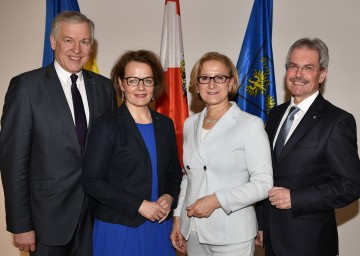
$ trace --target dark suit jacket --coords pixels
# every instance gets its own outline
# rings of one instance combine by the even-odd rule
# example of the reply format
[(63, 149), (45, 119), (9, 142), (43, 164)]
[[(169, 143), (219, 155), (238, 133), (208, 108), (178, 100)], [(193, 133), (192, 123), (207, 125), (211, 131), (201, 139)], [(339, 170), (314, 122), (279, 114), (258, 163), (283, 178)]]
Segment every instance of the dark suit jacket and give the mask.
[[(70, 241), (78, 222), (84, 198), (84, 194), (81, 185), (82, 155), (70, 109), (67, 102), (59, 79), (52, 62), (49, 66), (28, 72), (15, 77), (11, 81), (5, 99), (1, 123), (0, 144), (0, 166), (5, 198), (7, 230), (13, 233), (20, 233), (35, 230), (37, 240), (46, 245), (63, 245)], [(83, 73), (89, 105), (90, 117), (90, 126), (93, 120), (98, 116), (113, 109), (116, 103), (110, 80), (94, 73), (83, 69)]]
[[(338, 239), (334, 208), (343, 207), (358, 199), (360, 194), (360, 163), (357, 151), (357, 141), (356, 124), (352, 115), (338, 108), (327, 101), (319, 94), (283, 148), (279, 161), (274, 167), (274, 186), (290, 188), (292, 209), (288, 210), (279, 210), (272, 206), (269, 201), (265, 202), (264, 234), (265, 244), (270, 236), (273, 250), (277, 256), (333, 256), (338, 255)], [(265, 127), (272, 145), (278, 127), (282, 117), (289, 104), (289, 101), (273, 109), (270, 114)]]
[[(84, 191), (97, 202), (91, 210), (94, 216), (98, 219), (107, 222), (120, 224), (132, 227), (136, 227), (145, 222), (145, 218), (137, 212), (144, 199), (151, 201), (152, 177), (150, 155), (134, 120), (125, 104), (95, 121), (89, 135), (88, 145), (84, 161), (83, 183)], [(157, 153), (158, 183), (158, 195), (169, 194), (174, 198), (173, 206), (176, 206), (181, 182), (181, 169), (179, 163), (173, 122), (168, 118), (150, 109), (154, 127)]]

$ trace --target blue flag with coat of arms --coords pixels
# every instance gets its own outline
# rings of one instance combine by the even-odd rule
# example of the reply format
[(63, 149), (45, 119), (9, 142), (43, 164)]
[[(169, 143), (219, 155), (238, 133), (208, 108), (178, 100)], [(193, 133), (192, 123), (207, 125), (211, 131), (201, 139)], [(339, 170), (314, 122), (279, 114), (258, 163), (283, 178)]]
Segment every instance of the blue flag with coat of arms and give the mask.
[(238, 106), (244, 111), (260, 117), (265, 123), (269, 112), (272, 107), (276, 106), (276, 91), (272, 49), (272, 18), (273, 0), (255, 0), (251, 13), (238, 61), (236, 67), (239, 74), (240, 87), (238, 91), (237, 100)]
[(43, 63), (43, 67), (47, 66), (48, 65), (54, 60), (54, 56), (53, 51), (51, 47), (50, 40), (51, 28), (52, 22), (56, 15), (61, 12), (64, 11), (80, 11), (80, 9), (77, 0), (47, 0), (46, 3), (46, 14), (45, 33), (44, 44)]

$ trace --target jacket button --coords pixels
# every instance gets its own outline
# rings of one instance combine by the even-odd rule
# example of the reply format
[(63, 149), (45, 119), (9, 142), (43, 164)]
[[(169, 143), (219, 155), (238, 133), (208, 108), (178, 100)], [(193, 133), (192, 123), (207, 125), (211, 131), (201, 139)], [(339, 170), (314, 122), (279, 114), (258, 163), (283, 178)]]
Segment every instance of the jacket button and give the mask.
[(187, 164), (186, 168), (189, 170), (190, 170), (190, 168)]
[(207, 167), (205, 166), (203, 168), (205, 172), (207, 169)]

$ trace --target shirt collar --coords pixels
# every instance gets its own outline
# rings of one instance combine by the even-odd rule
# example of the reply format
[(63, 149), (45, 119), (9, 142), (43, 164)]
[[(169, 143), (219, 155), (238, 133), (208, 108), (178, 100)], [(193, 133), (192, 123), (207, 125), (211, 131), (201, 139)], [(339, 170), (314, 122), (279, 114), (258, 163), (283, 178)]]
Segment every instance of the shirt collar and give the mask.
[[(307, 111), (315, 100), (318, 95), (319, 95), (319, 91), (317, 91), (310, 96), (302, 101), (297, 105), (296, 106), (299, 107), (302, 112), (306, 113)], [(289, 108), (292, 108), (290, 107), (295, 106), (294, 100), (293, 96), (292, 98), (291, 96), (291, 102)]]
[[(57, 73), (60, 79), (60, 80), (65, 81), (71, 84), (71, 81), (70, 76), (73, 74), (69, 72), (62, 68), (60, 64), (55, 60), (54, 62), (54, 66)], [(81, 72), (75, 73), (78, 77), (78, 81), (81, 82), (83, 81), (83, 75), (82, 71), (79, 71)]]

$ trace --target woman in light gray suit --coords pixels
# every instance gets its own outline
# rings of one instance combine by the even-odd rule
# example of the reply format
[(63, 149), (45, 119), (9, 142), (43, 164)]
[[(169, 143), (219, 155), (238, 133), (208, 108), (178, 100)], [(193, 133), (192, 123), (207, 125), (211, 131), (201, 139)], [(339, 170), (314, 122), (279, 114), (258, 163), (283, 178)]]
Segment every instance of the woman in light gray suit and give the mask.
[(171, 239), (174, 247), (181, 252), (187, 251), (188, 256), (215, 255), (238, 255), (245, 256), (254, 254), (257, 223), (253, 204), (266, 198), (268, 191), (273, 184), (271, 157), (269, 142), (261, 119), (240, 110), (235, 102), (229, 101), (237, 92), (239, 86), (237, 70), (229, 58), (216, 52), (209, 52), (202, 56), (195, 65), (191, 73), (190, 92), (197, 92), (206, 105), (203, 111), (188, 118), (184, 123), (183, 160), (185, 173), (182, 180), (179, 201), (174, 214), (174, 221)]

